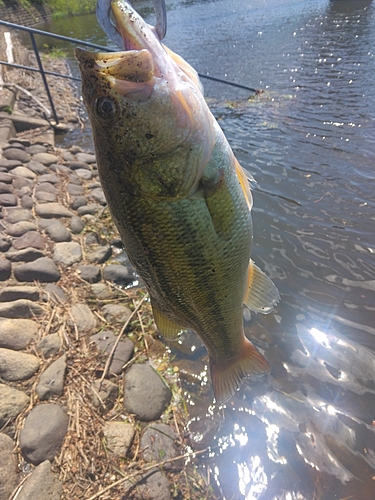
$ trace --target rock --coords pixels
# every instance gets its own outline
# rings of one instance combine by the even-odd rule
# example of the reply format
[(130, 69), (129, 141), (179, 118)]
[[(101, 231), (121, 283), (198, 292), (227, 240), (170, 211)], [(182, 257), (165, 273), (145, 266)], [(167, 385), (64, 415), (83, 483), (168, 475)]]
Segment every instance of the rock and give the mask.
[(35, 173), (26, 167), (22, 166), (17, 166), (19, 167), (15, 167), (12, 171), (12, 174), (17, 175), (15, 176), (23, 177), (27, 179), (31, 179), (31, 180), (35, 179), (36, 175)]
[(10, 302), (0, 302), (0, 317), (9, 318), (23, 318), (27, 319), (31, 318), (45, 314), (45, 309), (40, 305), (32, 301), (25, 299), (21, 299)]
[(21, 207), (28, 209), (30, 209), (32, 208), (34, 203), (32, 197), (28, 195), (23, 195), (21, 199)]
[(48, 203), (55, 202), (56, 200), (56, 195), (45, 191), (35, 192), (35, 197), (38, 202), (44, 203)]
[[(21, 221), (13, 224), (8, 227), (5, 231), (8, 235), (12, 236), (17, 237), (21, 236), (29, 231), (34, 231), (37, 229), (36, 224), (28, 221)], [(27, 211), (29, 213), (30, 213), (28, 209)]]
[(76, 210), (80, 207), (87, 205), (87, 201), (85, 197), (81, 196), (76, 196), (74, 197), (73, 197), (71, 202), (70, 204), (70, 208), (74, 209), (72, 210)]
[[(33, 219), (34, 219), (33, 214), (28, 210), (23, 208), (19, 208), (17, 207), (15, 208), (9, 208), (6, 216), (5, 219), (9, 224), (13, 224), (18, 223), (22, 221), (29, 221)], [(11, 234), (8, 231), (7, 234)], [(35, 230), (35, 225), (34, 228)]]
[(10, 171), (11, 170), (17, 166), (22, 165), (22, 161), (16, 160), (0, 159), (0, 168), (4, 168)]
[(98, 264), (103, 263), (106, 261), (111, 257), (112, 253), (112, 248), (108, 245), (102, 245), (104, 246), (99, 246), (96, 250), (88, 252), (86, 252), (86, 258), (89, 262)]
[(107, 204), (104, 194), (103, 190), (100, 188), (96, 188), (91, 191), (90, 196), (92, 198), (100, 204), (104, 206)]
[(77, 271), (79, 272), (81, 278), (89, 283), (95, 283), (99, 281), (101, 277), (100, 268), (96, 266), (84, 265), (77, 267)]
[(80, 196), (84, 194), (84, 190), (82, 186), (75, 184), (68, 184), (67, 188), (67, 192), (72, 196)]
[(61, 337), (57, 334), (50, 334), (45, 337), (37, 344), (36, 349), (38, 353), (42, 355), (46, 359), (51, 357), (58, 353), (62, 345)]
[(88, 164), (96, 163), (96, 156), (93, 154), (92, 154), (80, 152), (76, 154), (76, 157), (79, 162), (89, 163)]
[(46, 296), (45, 301), (52, 300), (60, 305), (68, 300), (68, 298), (63, 290), (58, 286), (52, 283), (45, 285), (44, 289), (46, 293)]
[(119, 390), (118, 385), (108, 380), (99, 380), (95, 380), (91, 387), (91, 400), (94, 406), (99, 409), (104, 413), (112, 409), (119, 394)]
[[(25, 409), (29, 402), (29, 397), (24, 392), (4, 384), (0, 384), (0, 427), (4, 426), (9, 422), (14, 421), (21, 412)], [(0, 492), (1, 490), (1, 482), (0, 484)], [(1, 471), (1, 465), (0, 468)]]
[(13, 251), (9, 250), (5, 256), (9, 260), (12, 262), (31, 262), (44, 257), (43, 251), (30, 247), (19, 250)]
[(81, 216), (88, 214), (94, 215), (98, 212), (99, 208), (100, 207), (96, 204), (87, 204), (89, 205), (80, 206), (77, 210), (78, 215)]
[(50, 461), (46, 460), (36, 467), (28, 477), (21, 490), (17, 496), (17, 500), (60, 500), (62, 497), (62, 484), (56, 476), (52, 473)]
[[(16, 456), (13, 452), (14, 444), (12, 439), (4, 433), (0, 433), (0, 455), (1, 459), (0, 466), (0, 498), (6, 500), (11, 497), (17, 483), (17, 461)], [(0, 404), (1, 406), (1, 399)]]
[[(177, 441), (177, 436), (174, 430), (169, 426), (163, 423), (154, 423), (146, 427), (141, 438), (140, 447), (143, 450), (142, 455), (145, 460), (150, 462), (154, 461), (158, 462), (159, 461), (175, 458), (178, 454), (178, 450), (175, 444)], [(166, 468), (176, 466), (176, 462), (171, 464), (166, 464), (162, 467)]]
[(129, 493), (132, 492), (132, 498), (144, 498), (150, 500), (172, 500), (171, 485), (165, 474), (157, 468), (154, 468), (149, 471), (133, 479), (127, 480), (124, 483), (124, 487), (125, 497), (128, 498)]
[(27, 165), (30, 170), (39, 175), (48, 172), (48, 170), (46, 166), (39, 162), (34, 160), (31, 160)]
[[(32, 154), (43, 153), (47, 151), (46, 147), (39, 144), (36, 144), (26, 147), (25, 151), (30, 154)], [(33, 161), (32, 159), (31, 161)]]
[(60, 273), (54, 262), (50, 258), (46, 257), (42, 257), (30, 263), (20, 265), (14, 269), (14, 275), (18, 281), (31, 282), (35, 281), (48, 282), (57, 282), (60, 278)]
[(79, 161), (73, 161), (75, 160), (71, 161), (70, 160), (69, 165), (70, 169), (76, 171), (80, 169), (89, 170), (90, 170), (90, 166), (85, 162)]
[[(33, 180), (25, 177), (17, 176), (13, 181), (13, 187), (17, 190), (22, 191), (22, 194), (30, 194), (32, 190), (34, 185)], [(16, 167), (19, 168), (21, 167)]]
[(113, 293), (112, 291), (106, 284), (102, 283), (96, 283), (98, 284), (94, 284), (91, 286), (91, 290), (93, 294), (96, 298), (100, 300), (104, 300), (109, 299), (113, 297)]
[(92, 178), (92, 172), (89, 170), (82, 168), (80, 168), (75, 171), (77, 175), (81, 178), (85, 180), (91, 180)]
[(111, 281), (118, 284), (130, 284), (135, 279), (133, 273), (127, 267), (120, 265), (114, 264), (110, 264), (112, 265), (105, 266), (103, 270), (103, 279), (107, 281)]
[(46, 232), (54, 242), (70, 242), (71, 240), (71, 234), (69, 230), (60, 222), (58, 221), (54, 221), (54, 223), (50, 225), (46, 228)]
[(38, 369), (40, 364), (38, 358), (33, 355), (8, 349), (0, 348), (0, 377), (7, 381), (20, 381), (29, 379)]
[(13, 207), (17, 205), (17, 199), (15, 195), (11, 193), (3, 193), (5, 194), (0, 194), (0, 205), (4, 207)]
[(20, 433), (20, 446), (22, 455), (27, 462), (37, 465), (46, 460), (52, 461), (57, 454), (59, 453), (68, 428), (69, 418), (65, 409), (55, 404), (39, 404), (32, 409), (26, 418), (24, 426)]
[(5, 281), (9, 279), (11, 275), (11, 269), (12, 271), (11, 263), (7, 260), (0, 260), (0, 281)]
[(74, 323), (69, 321), (69, 325), (73, 327), (76, 325), (78, 332), (86, 332), (91, 330), (95, 328), (97, 324), (96, 318), (89, 308), (86, 304), (75, 304), (70, 308), (70, 312), (72, 319), (73, 317)]
[(2, 172), (0, 172), (0, 182), (3, 183), (8, 184), (12, 184), (14, 177), (13, 175)]
[[(0, 194), (13, 193), (13, 191), (12, 186), (11, 186), (8, 184), (0, 181)], [(3, 174), (6, 175), (8, 174)]]
[(24, 151), (20, 149), (16, 148), (9, 148), (3, 151), (3, 155), (6, 159), (11, 160), (17, 160), (23, 163), (26, 163), (30, 161), (30, 155)]
[(35, 209), (36, 213), (41, 217), (49, 218), (64, 217), (72, 217), (74, 214), (64, 206), (58, 203), (45, 203), (43, 204), (36, 204)]
[(38, 177), (38, 183), (43, 183), (45, 182), (53, 184), (60, 182), (60, 177), (54, 174), (45, 174)]
[(53, 396), (61, 396), (63, 393), (65, 375), (67, 363), (66, 364), (67, 357), (66, 353), (59, 358), (55, 361), (41, 374), (39, 382), (36, 387), (36, 391), (40, 400), (46, 400)]
[(124, 377), (124, 408), (130, 413), (134, 413), (140, 420), (147, 421), (157, 420), (170, 403), (171, 397), (171, 391), (155, 370), (148, 364), (133, 364)]
[(0, 289), (0, 302), (14, 301), (20, 299), (27, 299), (33, 301), (39, 300), (39, 291), (38, 287), (32, 286), (9, 286), (4, 288)]
[(47, 182), (43, 182), (45, 183), (38, 184), (35, 189), (35, 193), (38, 195), (42, 193), (47, 193), (55, 195), (59, 194), (57, 188), (52, 184)]
[(26, 348), (29, 343), (37, 338), (38, 332), (38, 326), (36, 322), (29, 319), (0, 319), (0, 347), (15, 350), (21, 350)]
[(77, 242), (63, 242), (61, 243), (56, 243), (53, 253), (53, 257), (54, 261), (67, 267), (72, 265), (82, 260), (82, 250), (80, 244)]
[[(119, 341), (119, 342), (113, 354), (111, 363), (109, 367), (109, 372), (117, 375), (121, 373), (124, 365), (130, 360), (133, 355), (134, 349), (134, 343), (129, 338)], [(98, 349), (105, 353), (110, 354), (117, 339), (117, 337), (112, 331), (104, 331), (91, 336), (91, 341), (94, 341)]]
[(33, 160), (41, 163), (44, 165), (48, 166), (54, 163), (57, 163), (58, 159), (58, 157), (52, 154), (43, 152), (41, 153), (37, 153), (33, 155)]
[(5, 252), (9, 249), (12, 244), (10, 240), (6, 237), (1, 235), (0, 238), (0, 252)]
[[(129, 318), (131, 316), (132, 312), (129, 307), (119, 304), (105, 304), (102, 309), (102, 314), (106, 320), (110, 323), (114, 320), (125, 323)], [(0, 297), (1, 300), (1, 294)]]
[(74, 216), (71, 220), (70, 227), (71, 231), (75, 234), (79, 234), (84, 228), (85, 226), (85, 222), (79, 217), (78, 216)]
[(103, 434), (107, 441), (106, 445), (106, 449), (118, 456), (125, 458), (133, 441), (135, 430), (132, 424), (128, 423), (111, 421), (105, 423), (103, 427)]
[(13, 247), (18, 250), (23, 249), (30, 247), (42, 250), (45, 248), (45, 240), (41, 234), (36, 231), (32, 230), (27, 232), (13, 242)]

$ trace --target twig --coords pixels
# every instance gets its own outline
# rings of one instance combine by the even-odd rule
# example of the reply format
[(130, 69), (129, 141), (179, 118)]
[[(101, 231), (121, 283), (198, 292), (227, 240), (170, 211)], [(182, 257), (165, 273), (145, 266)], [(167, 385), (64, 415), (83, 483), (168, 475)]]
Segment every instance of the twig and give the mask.
[(88, 498), (87, 500), (94, 500), (96, 499), (106, 492), (117, 486), (123, 482), (144, 473), (157, 467), (163, 466), (164, 464), (174, 462), (186, 458), (194, 457), (197, 455), (207, 452), (210, 448), (205, 448), (205, 449), (195, 452), (185, 454), (172, 458), (161, 461), (143, 468), (142, 469), (131, 474), (116, 481), (110, 485), (106, 487), (99, 492)]
[(139, 302), (128, 319), (125, 323), (118, 336), (115, 342), (107, 359), (100, 382), (99, 387), (100, 388), (102, 383), (108, 372), (113, 359), (114, 353), (120, 341), (123, 334), (140, 307), (145, 299), (145, 295)]
[(34, 96), (28, 91), (22, 87), (16, 84), (8, 83), (4, 83), (4, 86), (9, 87), (14, 87), (23, 92), (30, 97), (43, 109), (47, 116), (47, 118), (51, 118), (51, 111), (43, 105), (39, 99)]

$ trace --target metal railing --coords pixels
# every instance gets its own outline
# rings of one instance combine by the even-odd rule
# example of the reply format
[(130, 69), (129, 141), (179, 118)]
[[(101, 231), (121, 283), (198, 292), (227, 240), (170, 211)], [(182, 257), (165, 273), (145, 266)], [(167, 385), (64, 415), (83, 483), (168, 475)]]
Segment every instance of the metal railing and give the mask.
[[(46, 76), (46, 75), (50, 75), (69, 79), (77, 81), (81, 81), (81, 79), (72, 75), (58, 73), (50, 71), (44, 69), (37, 44), (36, 44), (34, 35), (39, 35), (54, 38), (72, 43), (81, 45), (106, 51), (116, 51), (116, 49), (111, 49), (111, 48), (69, 37), (64, 36), (9, 22), (0, 20), (0, 25), (5, 26), (9, 28), (21, 30), (29, 33), (30, 39), (35, 55), (38, 67), (31, 67), (0, 60), (0, 64), (32, 71), (40, 72), (51, 108), (54, 119), (57, 125), (59, 122)], [(238, 88), (246, 90), (251, 92), (258, 93), (258, 89), (253, 88), (240, 84), (210, 76), (198, 73), (199, 77)]]

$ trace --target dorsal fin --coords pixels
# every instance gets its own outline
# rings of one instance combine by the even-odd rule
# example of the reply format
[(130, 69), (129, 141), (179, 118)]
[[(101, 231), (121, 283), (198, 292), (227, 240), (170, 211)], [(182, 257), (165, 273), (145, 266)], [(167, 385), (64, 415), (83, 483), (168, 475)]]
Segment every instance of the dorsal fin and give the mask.
[(250, 181), (254, 181), (253, 177), (247, 172), (241, 166), (236, 158), (235, 159), (235, 167), (236, 173), (238, 178), (243, 192), (249, 208), (249, 210), (251, 210), (253, 205), (253, 200), (249, 184)]

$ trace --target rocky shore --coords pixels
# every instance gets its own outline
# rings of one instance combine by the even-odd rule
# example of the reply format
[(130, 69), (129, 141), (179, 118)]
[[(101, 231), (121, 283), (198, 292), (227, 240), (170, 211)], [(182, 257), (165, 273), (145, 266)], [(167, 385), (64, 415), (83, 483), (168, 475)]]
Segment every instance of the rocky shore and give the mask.
[[(184, 456), (191, 450), (184, 428), (185, 418), (177, 367), (171, 364), (164, 346), (155, 336), (156, 332), (147, 296), (123, 249), (121, 241), (112, 223), (98, 177), (95, 154), (75, 146), (64, 149), (54, 147), (54, 128), (49, 124), (18, 131), (13, 117), (2, 115), (3, 121), (8, 120), (7, 137), (2, 136), (0, 165), (0, 498), (6, 500), (112, 499), (141, 498), (164, 500), (175, 498), (214, 498), (211, 490), (194, 466), (194, 459), (189, 455), (190, 465), (186, 469)], [(45, 99), (35, 76), (13, 70), (10, 80), (33, 94), (32, 99), (24, 92), (14, 92), (13, 113), (45, 120), (39, 101)], [(77, 113), (78, 99), (68, 81), (56, 81), (52, 87), (62, 119), (69, 126), (80, 125)]]

